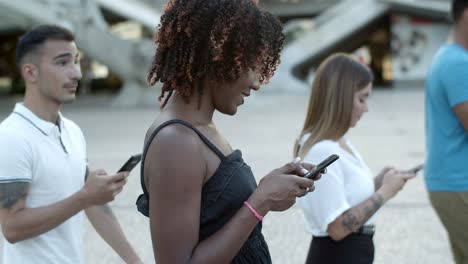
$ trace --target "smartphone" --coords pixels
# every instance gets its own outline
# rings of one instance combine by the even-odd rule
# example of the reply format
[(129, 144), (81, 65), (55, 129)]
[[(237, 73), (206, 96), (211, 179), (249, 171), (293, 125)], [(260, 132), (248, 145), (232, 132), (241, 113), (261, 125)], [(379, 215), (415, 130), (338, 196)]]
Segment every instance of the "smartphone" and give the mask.
[(137, 155), (132, 155), (118, 171), (118, 173), (123, 172), (130, 172), (140, 161), (142, 157), (142, 155), (140, 154), (135, 154)]
[(417, 174), (415, 173), (417, 173), (424, 168), (424, 164), (420, 164), (420, 165), (414, 167), (406, 171), (406, 172), (411, 173)]
[(330, 165), (334, 162), (339, 159), (339, 156), (335, 154), (333, 154), (324, 160), (313, 169), (303, 176), (305, 178), (312, 178), (316, 176), (316, 175), (320, 173)]

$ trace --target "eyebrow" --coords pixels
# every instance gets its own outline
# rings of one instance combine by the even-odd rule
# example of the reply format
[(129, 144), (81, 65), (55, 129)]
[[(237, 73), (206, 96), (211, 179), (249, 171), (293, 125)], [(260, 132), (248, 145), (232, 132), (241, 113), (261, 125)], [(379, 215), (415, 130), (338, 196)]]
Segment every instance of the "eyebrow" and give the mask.
[[(63, 53), (56, 56), (51, 60), (59, 60), (57, 59), (72, 57), (71, 53), (67, 52), (68, 53)], [(75, 58), (78, 58), (79, 54), (77, 53), (75, 56)]]
[(60, 54), (54, 57), (53, 59), (54, 61), (61, 58), (65, 58), (72, 57), (71, 53), (62, 53), (64, 54)]

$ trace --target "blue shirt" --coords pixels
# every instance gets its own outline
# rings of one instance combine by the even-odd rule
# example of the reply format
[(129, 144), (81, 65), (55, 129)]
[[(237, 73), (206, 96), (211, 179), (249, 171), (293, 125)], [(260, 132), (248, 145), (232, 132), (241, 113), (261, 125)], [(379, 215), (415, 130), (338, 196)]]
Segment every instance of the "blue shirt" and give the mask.
[(455, 192), (468, 191), (468, 134), (454, 112), (453, 107), (461, 103), (468, 101), (468, 51), (461, 47), (455, 44), (447, 44), (440, 48), (434, 58), (428, 74), (426, 83), (425, 112), (426, 139), (427, 157), (425, 168), (425, 175), (426, 185), (429, 191), (450, 191)]

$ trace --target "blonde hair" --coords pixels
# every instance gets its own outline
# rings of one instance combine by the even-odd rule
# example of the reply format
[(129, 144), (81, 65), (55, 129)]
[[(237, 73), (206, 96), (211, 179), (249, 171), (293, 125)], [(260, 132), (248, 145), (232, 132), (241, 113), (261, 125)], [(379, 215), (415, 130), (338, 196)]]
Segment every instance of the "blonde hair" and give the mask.
[[(344, 136), (350, 127), (353, 107), (354, 94), (368, 85), (373, 82), (373, 75), (369, 68), (357, 61), (347, 54), (341, 53), (337, 53), (330, 56), (324, 61), (320, 65), (316, 73), (311, 92), (306, 118), (301, 132), (294, 145), (294, 156), (304, 156), (315, 143), (326, 139), (337, 140)], [(299, 144), (306, 133), (311, 133), (302, 146)]]

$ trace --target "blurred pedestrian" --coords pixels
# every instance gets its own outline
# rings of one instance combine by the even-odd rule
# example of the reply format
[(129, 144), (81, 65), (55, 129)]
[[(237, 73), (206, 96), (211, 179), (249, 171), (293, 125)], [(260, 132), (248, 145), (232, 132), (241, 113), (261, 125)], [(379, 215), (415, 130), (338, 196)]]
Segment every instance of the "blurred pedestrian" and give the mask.
[(454, 258), (457, 264), (468, 264), (468, 233), (466, 226), (468, 219), (468, 89), (468, 0), (452, 0), (453, 34), (453, 42), (443, 45), (436, 54), (429, 70), (425, 88), (426, 116), (426, 139), (427, 157), (425, 171), (425, 179), (431, 203), (438, 215), (448, 234)]

